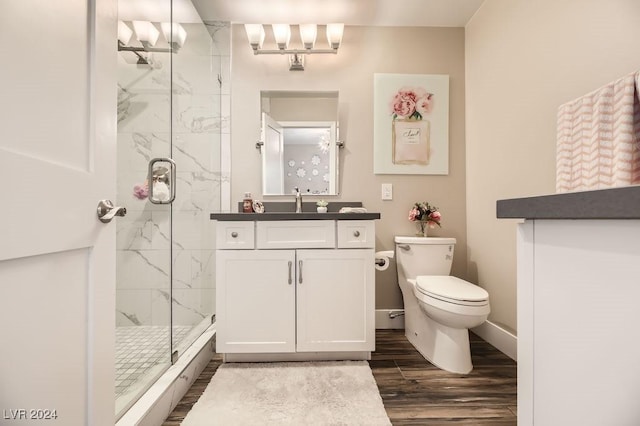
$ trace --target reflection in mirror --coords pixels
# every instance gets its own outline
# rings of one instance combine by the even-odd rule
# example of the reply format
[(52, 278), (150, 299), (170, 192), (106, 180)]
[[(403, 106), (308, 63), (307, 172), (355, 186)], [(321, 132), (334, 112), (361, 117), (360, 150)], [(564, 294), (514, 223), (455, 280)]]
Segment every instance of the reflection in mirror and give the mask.
[(262, 125), (263, 195), (284, 195), (291, 194), (294, 187), (299, 187), (301, 192), (316, 195), (338, 195), (338, 155), (337, 142), (338, 92), (263, 92), (261, 94), (262, 116)]

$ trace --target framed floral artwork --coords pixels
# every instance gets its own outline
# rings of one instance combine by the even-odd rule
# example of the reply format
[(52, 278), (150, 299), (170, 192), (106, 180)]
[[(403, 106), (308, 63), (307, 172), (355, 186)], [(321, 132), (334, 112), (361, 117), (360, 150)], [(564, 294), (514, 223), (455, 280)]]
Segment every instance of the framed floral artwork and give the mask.
[(449, 128), (449, 75), (397, 74), (378, 74), (374, 75), (374, 174), (423, 174), (444, 175), (448, 174)]

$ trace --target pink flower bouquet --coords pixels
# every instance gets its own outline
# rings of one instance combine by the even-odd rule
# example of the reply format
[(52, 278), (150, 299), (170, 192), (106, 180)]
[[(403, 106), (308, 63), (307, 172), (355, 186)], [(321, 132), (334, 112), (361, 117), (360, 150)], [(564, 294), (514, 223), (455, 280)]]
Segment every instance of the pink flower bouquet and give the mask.
[(436, 207), (432, 206), (427, 202), (416, 202), (409, 212), (408, 219), (413, 222), (417, 222), (421, 236), (427, 236), (427, 228), (433, 229), (436, 225), (441, 228), (441, 214)]

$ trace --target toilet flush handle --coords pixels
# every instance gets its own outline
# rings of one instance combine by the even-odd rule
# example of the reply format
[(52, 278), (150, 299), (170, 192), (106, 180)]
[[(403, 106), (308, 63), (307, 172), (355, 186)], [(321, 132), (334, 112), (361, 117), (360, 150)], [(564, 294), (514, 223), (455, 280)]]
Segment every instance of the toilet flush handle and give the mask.
[(399, 244), (397, 247), (405, 251), (411, 250), (410, 245), (406, 244)]

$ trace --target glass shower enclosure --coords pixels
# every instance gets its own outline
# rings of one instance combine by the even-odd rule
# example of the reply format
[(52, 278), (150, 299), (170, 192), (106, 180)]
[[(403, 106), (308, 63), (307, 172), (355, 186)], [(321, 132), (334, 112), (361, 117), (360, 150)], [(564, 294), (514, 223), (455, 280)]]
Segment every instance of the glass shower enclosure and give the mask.
[(160, 0), (151, 3), (141, 0), (119, 0), (118, 80), (118, 168), (117, 205), (126, 206), (128, 213), (117, 224), (116, 357), (116, 418), (121, 417), (215, 319), (214, 236), (209, 214), (221, 208), (221, 140), (224, 130), (221, 103), (224, 90), (221, 65), (228, 57), (228, 24), (202, 21), (190, 1)]

